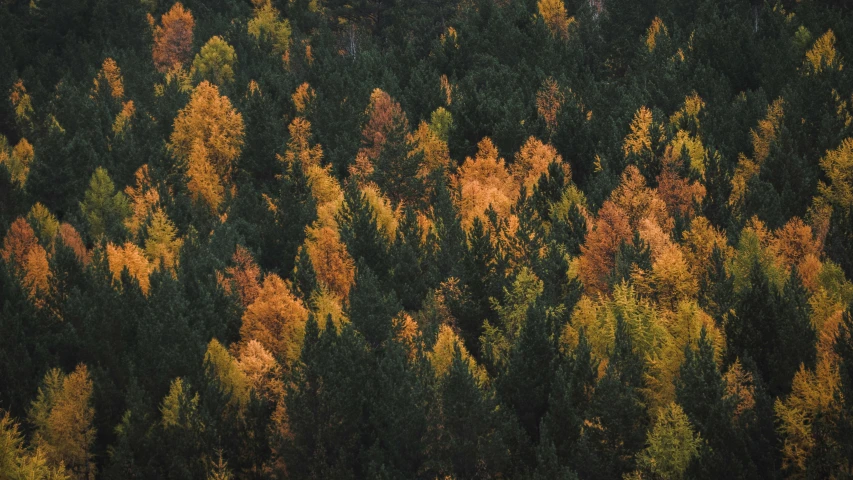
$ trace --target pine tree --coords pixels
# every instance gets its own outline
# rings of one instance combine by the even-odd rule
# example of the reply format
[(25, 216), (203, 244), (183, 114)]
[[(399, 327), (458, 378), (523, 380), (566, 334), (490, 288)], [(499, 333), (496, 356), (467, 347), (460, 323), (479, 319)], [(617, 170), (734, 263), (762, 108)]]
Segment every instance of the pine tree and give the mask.
[(394, 326), (393, 319), (400, 311), (402, 307), (393, 291), (385, 292), (378, 279), (366, 262), (359, 260), (356, 267), (356, 275), (355, 284), (350, 294), (347, 315), (356, 329), (362, 334), (368, 345), (375, 349), (379, 347), (394, 335)]
[(589, 455), (589, 460), (577, 466), (579, 475), (589, 478), (616, 478), (632, 471), (635, 467), (635, 456), (645, 445), (645, 433), (649, 423), (649, 414), (646, 410), (641, 391), (644, 386), (644, 362), (633, 349), (633, 342), (628, 331), (626, 321), (618, 314), (616, 322), (615, 344), (603, 377), (598, 383), (594, 393), (587, 418), (591, 425), (586, 429), (581, 447), (585, 455)]
[(514, 410), (517, 418), (532, 442), (536, 443), (540, 440), (539, 435), (540, 423), (548, 408), (548, 399), (551, 392), (555, 359), (555, 346), (551, 338), (548, 314), (541, 305), (532, 305), (527, 312), (527, 317), (510, 352), (506, 371), (498, 379), (498, 390), (502, 397)]
[(364, 260), (383, 282), (387, 279), (388, 269), (388, 253), (389, 247), (388, 240), (380, 233), (376, 212), (367, 199), (365, 194), (352, 185), (346, 192), (344, 205), (338, 215), (338, 220), (342, 242), (346, 243), (347, 250), (352, 257), (358, 261)]
[(294, 369), (292, 382), (287, 386), (286, 404), (289, 420), (289, 434), (280, 441), (288, 474), (299, 478), (325, 477), (340, 478), (362, 478), (366, 473), (361, 461), (370, 441), (366, 420), (373, 376), (367, 369), (370, 364), (370, 354), (364, 340), (351, 325), (344, 326), (339, 334), (333, 323), (328, 322), (322, 334), (313, 317), (308, 321), (302, 354)]
[(591, 348), (582, 329), (577, 344), (571, 355), (560, 355), (548, 399), (548, 410), (542, 421), (540, 445), (552, 442), (555, 456), (560, 465), (566, 466), (581, 463), (578, 445), (581, 439), (586, 412), (590, 405), (598, 374), (598, 362), (593, 359)]
[(508, 424), (510, 419), (497, 406), (493, 390), (479, 384), (470, 368), (469, 363), (463, 358), (460, 350), (456, 350), (446, 376), (439, 383), (440, 407), (440, 428), (437, 448), (435, 453), (442, 473), (460, 478), (496, 477), (508, 473), (514, 456), (507, 456), (508, 447), (513, 446), (511, 428)]

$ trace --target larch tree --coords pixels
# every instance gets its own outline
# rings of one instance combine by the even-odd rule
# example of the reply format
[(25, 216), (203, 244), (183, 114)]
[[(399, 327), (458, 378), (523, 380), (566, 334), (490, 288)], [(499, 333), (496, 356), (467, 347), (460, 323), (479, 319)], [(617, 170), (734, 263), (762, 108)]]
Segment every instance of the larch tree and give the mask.
[(30, 420), (36, 429), (36, 443), (45, 450), (48, 461), (53, 466), (64, 464), (76, 479), (94, 479), (96, 473), (91, 450), (94, 443), (96, 431), (92, 425), (94, 417), (94, 409), (91, 401), (93, 384), (86, 366), (81, 363), (72, 373), (66, 374), (55, 368), (46, 374), (36, 400), (32, 405), (29, 413)]
[(158, 268), (162, 267), (171, 272), (174, 273), (179, 261), (179, 253), (183, 240), (177, 237), (177, 229), (162, 209), (158, 208), (153, 214), (147, 228), (147, 237), (145, 241), (145, 253), (152, 265)]
[(632, 232), (627, 213), (611, 201), (606, 201), (599, 210), (598, 215), (581, 248), (581, 255), (579, 261), (579, 274), (585, 288), (589, 292), (603, 292), (607, 290), (607, 276), (615, 265), (615, 258), (618, 248), (622, 243), (630, 240)]
[(135, 244), (127, 241), (123, 246), (116, 246), (109, 242), (106, 247), (107, 258), (109, 265), (109, 269), (113, 276), (114, 281), (119, 282), (121, 281), (122, 272), (126, 269), (132, 278), (138, 282), (141, 289), (144, 294), (148, 293), (150, 286), (150, 281), (149, 277), (153, 269), (148, 260), (143, 250)]
[(518, 191), (515, 187), (515, 182), (507, 169), (503, 158), (499, 158), (496, 147), (489, 138), (485, 138), (478, 143), (478, 152), (473, 159), (469, 157), (459, 169), (454, 179), (459, 193), (458, 198), (458, 208), (461, 215), (463, 228), (469, 230), (475, 218), (479, 218), (486, 223), (486, 212), (490, 207), (494, 209), (502, 219), (509, 219), (511, 208), (517, 199)]
[(234, 69), (237, 58), (234, 48), (219, 36), (214, 36), (202, 47), (200, 51), (195, 57), (192, 66), (195, 71), (197, 76), (214, 84), (221, 86), (232, 83), (234, 79)]
[(246, 344), (252, 340), (256, 340), (286, 365), (289, 365), (298, 358), (302, 347), (305, 325), (308, 318), (308, 312), (301, 300), (294, 296), (288, 284), (275, 274), (266, 274), (257, 297), (246, 309), (243, 316), (243, 322), (240, 330), (241, 338), (241, 343)]
[(647, 471), (654, 478), (664, 478), (676, 480), (684, 478), (688, 467), (692, 460), (699, 455), (699, 450), (701, 443), (701, 437), (695, 433), (687, 416), (679, 405), (673, 402), (660, 412), (654, 425), (647, 438), (647, 447), (639, 454), (638, 465), (641, 472)]
[(236, 161), (240, 154), (244, 139), (244, 128), (243, 117), (232, 105), (228, 98), (219, 94), (219, 88), (204, 80), (193, 90), (189, 103), (178, 113), (170, 139), (169, 147), (175, 157), (186, 165), (189, 178), (189, 187), (194, 195), (204, 200), (207, 205), (215, 211), (221, 203), (223, 188), (230, 184)]
[(107, 170), (102, 167), (97, 167), (90, 180), (89, 187), (85, 193), (84, 201), (79, 204), (84, 216), (88, 220), (90, 237), (97, 240), (104, 236), (108, 238), (120, 238), (123, 233), (125, 220), (131, 215), (131, 208), (125, 194), (120, 191), (116, 192), (115, 186), (108, 174)]
[(189, 61), (193, 39), (194, 19), (190, 11), (184, 8), (181, 3), (177, 1), (170, 10), (161, 17), (160, 25), (156, 26), (153, 33), (154, 38), (153, 55), (154, 64), (160, 72), (165, 73), (175, 68), (179, 68)]
[(151, 179), (148, 165), (146, 163), (135, 172), (135, 186), (127, 186), (124, 191), (130, 201), (132, 213), (125, 221), (125, 225), (132, 236), (137, 234), (143, 225), (160, 201), (160, 196)]
[(575, 22), (574, 17), (568, 17), (563, 0), (539, 0), (537, 4), (539, 14), (553, 36), (567, 41), (569, 37), (569, 27)]
[(544, 143), (533, 137), (529, 137), (521, 149), (515, 156), (515, 161), (511, 168), (512, 175), (519, 188), (524, 187), (529, 195), (534, 192), (534, 185), (537, 185), (542, 175), (548, 176), (549, 165), (556, 163), (563, 169), (563, 173), (566, 178), (570, 178), (570, 170), (568, 164), (563, 162), (562, 156), (558, 154), (555, 148), (549, 144)]

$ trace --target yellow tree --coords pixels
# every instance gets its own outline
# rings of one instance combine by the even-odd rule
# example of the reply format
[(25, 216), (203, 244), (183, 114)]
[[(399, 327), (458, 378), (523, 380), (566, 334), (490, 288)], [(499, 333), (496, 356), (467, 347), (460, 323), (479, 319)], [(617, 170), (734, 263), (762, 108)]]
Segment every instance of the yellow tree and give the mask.
[(91, 452), (95, 437), (95, 430), (92, 424), (95, 409), (91, 406), (92, 384), (86, 365), (81, 364), (70, 374), (66, 375), (58, 369), (53, 369), (46, 374), (36, 400), (32, 405), (29, 413), (30, 419), (36, 430), (35, 437), (37, 445), (44, 449), (49, 463), (53, 465), (64, 464), (77, 479), (93, 479), (96, 474)]
[(337, 231), (330, 227), (325, 226), (318, 228), (308, 228), (307, 237), (303, 246), (306, 250), (319, 283), (337, 296), (340, 300), (345, 301), (354, 282), (355, 272), (355, 263), (348, 252)]
[(679, 405), (673, 402), (660, 412), (652, 429), (647, 435), (647, 448), (638, 454), (637, 461), (640, 472), (648, 472), (654, 478), (663, 478), (675, 480), (683, 478), (691, 461), (699, 455), (699, 449), (702, 444), (700, 436), (696, 434), (687, 416)]
[(539, 0), (537, 6), (541, 17), (553, 36), (566, 40), (569, 38), (569, 26), (575, 22), (574, 17), (568, 17), (563, 0)]
[(113, 99), (121, 99), (124, 95), (124, 89), (123, 80), (120, 69), (114, 59), (108, 57), (104, 61), (101, 69), (93, 81), (93, 94), (97, 94), (103, 91), (108, 93)]
[(288, 19), (281, 19), (279, 11), (272, 6), (270, 2), (266, 2), (260, 7), (255, 9), (254, 16), (248, 23), (248, 31), (256, 40), (271, 43), (275, 53), (282, 56), (283, 60), (287, 61), (291, 40), (292, 30)]
[(136, 235), (148, 217), (159, 203), (160, 198), (157, 190), (154, 186), (150, 176), (148, 165), (146, 163), (135, 172), (135, 186), (126, 186), (125, 193), (130, 200), (132, 215), (125, 220), (125, 225), (132, 235)]
[(173, 5), (170, 10), (161, 17), (160, 25), (154, 29), (153, 61), (159, 71), (164, 73), (176, 68), (180, 68), (189, 60), (193, 37), (194, 20), (190, 11), (185, 9), (179, 1)]
[(761, 166), (769, 155), (771, 146), (778, 138), (784, 113), (784, 102), (782, 98), (777, 98), (768, 108), (766, 117), (759, 122), (757, 129), (751, 130), (753, 153), (752, 159), (740, 153), (731, 182), (732, 188), (728, 203), (739, 213), (746, 198), (747, 190), (747, 185), (750, 179), (759, 174)]
[(150, 282), (149, 278), (152, 268), (143, 250), (136, 245), (130, 242), (126, 242), (123, 246), (116, 246), (111, 243), (107, 244), (106, 249), (110, 272), (111, 272), (115, 281), (120, 281), (123, 269), (127, 269), (131, 277), (137, 280), (143, 293), (147, 295), (150, 287)]
[(458, 202), (464, 228), (469, 229), (475, 218), (485, 219), (485, 213), (490, 206), (496, 211), (501, 218), (509, 218), (511, 208), (519, 195), (512, 177), (505, 166), (504, 159), (498, 157), (497, 149), (489, 138), (485, 138), (478, 143), (478, 152), (473, 159), (469, 157), (459, 169), (454, 179), (459, 193)]
[(219, 95), (219, 89), (205, 80), (193, 90), (189, 103), (178, 113), (170, 139), (169, 146), (177, 160), (186, 163), (189, 179), (189, 186), (194, 195), (205, 200), (210, 207), (215, 210), (221, 201), (223, 185), (229, 185), (234, 164), (242, 149), (244, 137), (244, 125), (242, 115), (236, 111), (227, 97)]
[(33, 146), (23, 137), (15, 146), (12, 150), (10, 154), (0, 151), (0, 159), (7, 169), (13, 182), (17, 184), (20, 188), (24, 188), (29, 172), (30, 166), (34, 158), (35, 154)]
[(178, 263), (179, 257), (179, 251), (183, 242), (180, 238), (177, 238), (177, 231), (174, 225), (162, 209), (158, 208), (151, 217), (151, 221), (147, 229), (148, 237), (145, 242), (145, 253), (151, 263), (156, 267), (162, 267), (174, 273)]
[(256, 340), (268, 350), (288, 365), (298, 358), (301, 351), (304, 330), (308, 317), (308, 311), (304, 306), (301, 300), (294, 296), (290, 288), (281, 278), (274, 274), (268, 274), (264, 279), (263, 284), (254, 302), (248, 306), (243, 316), (240, 332), (241, 336), (241, 344), (246, 344), (252, 340)]
[(567, 163), (563, 163), (563, 159), (557, 152), (555, 148), (549, 144), (546, 144), (531, 136), (525, 143), (520, 150), (515, 156), (515, 160), (511, 169), (512, 175), (518, 187), (525, 187), (528, 195), (532, 193), (534, 187), (542, 174), (547, 174), (550, 163), (558, 163), (563, 169), (567, 179), (570, 178), (570, 170)]
[(825, 70), (842, 70), (843, 64), (840, 55), (838, 55), (835, 49), (835, 44), (836, 38), (831, 28), (826, 33), (816, 40), (812, 46), (806, 53), (806, 58), (804, 64), (806, 74), (817, 74)]

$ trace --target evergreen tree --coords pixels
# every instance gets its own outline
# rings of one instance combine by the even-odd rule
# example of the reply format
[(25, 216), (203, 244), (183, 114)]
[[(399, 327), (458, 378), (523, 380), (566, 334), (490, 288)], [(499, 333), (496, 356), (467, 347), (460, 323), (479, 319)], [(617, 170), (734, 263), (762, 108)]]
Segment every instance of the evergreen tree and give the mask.
[(403, 309), (393, 291), (385, 292), (382, 287), (377, 277), (367, 263), (360, 259), (356, 267), (356, 276), (355, 285), (350, 293), (349, 303), (347, 314), (353, 325), (364, 338), (368, 345), (375, 349), (379, 347), (394, 335), (395, 327), (393, 319)]
[(644, 386), (644, 362), (633, 349), (633, 343), (625, 320), (617, 314), (615, 344), (604, 374), (596, 387), (587, 416), (588, 421), (592, 422), (592, 426), (586, 430), (580, 448), (589, 460), (577, 466), (579, 475), (591, 478), (610, 478), (619, 477), (632, 471), (635, 466), (634, 456), (645, 446), (645, 433), (649, 423), (649, 414), (646, 410), (641, 391)]

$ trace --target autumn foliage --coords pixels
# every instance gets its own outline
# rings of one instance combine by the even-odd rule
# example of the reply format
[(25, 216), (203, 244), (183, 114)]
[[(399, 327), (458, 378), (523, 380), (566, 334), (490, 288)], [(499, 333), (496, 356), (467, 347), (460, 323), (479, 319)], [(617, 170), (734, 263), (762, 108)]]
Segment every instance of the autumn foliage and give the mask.
[(195, 21), (190, 11), (184, 8), (179, 1), (173, 5), (170, 10), (161, 17), (160, 24), (154, 28), (153, 60), (156, 67), (159, 71), (164, 73), (177, 67), (182, 67), (190, 58), (190, 50), (192, 46)]

